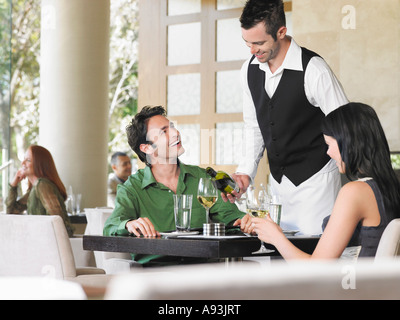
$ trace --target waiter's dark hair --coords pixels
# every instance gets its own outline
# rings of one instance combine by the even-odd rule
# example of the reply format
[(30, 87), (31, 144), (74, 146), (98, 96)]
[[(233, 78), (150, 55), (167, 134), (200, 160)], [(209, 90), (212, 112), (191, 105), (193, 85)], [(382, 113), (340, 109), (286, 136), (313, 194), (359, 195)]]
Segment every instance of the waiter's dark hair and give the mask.
[(282, 26), (286, 26), (286, 19), (285, 15), (283, 2), (280, 0), (248, 0), (245, 5), (242, 14), (240, 18), (241, 26), (242, 28), (247, 30), (254, 27), (256, 25), (261, 22), (264, 22), (266, 28), (266, 32), (272, 36), (275, 41), (277, 40), (277, 32)]
[(148, 166), (152, 166), (147, 160), (146, 154), (140, 150), (140, 144), (151, 144), (153, 143), (147, 140), (147, 128), (148, 120), (152, 117), (158, 115), (166, 116), (166, 110), (161, 106), (144, 106), (140, 112), (135, 115), (130, 124), (126, 127), (126, 131), (129, 145), (139, 158), (142, 161)]
[(391, 162), (389, 146), (385, 134), (375, 110), (371, 107), (362, 103), (353, 102), (340, 107), (327, 115), (322, 122), (322, 134), (332, 137), (337, 141), (342, 160), (345, 165), (345, 173), (348, 179), (352, 181), (365, 177), (370, 177), (375, 180), (384, 198), (385, 207), (396, 216), (400, 216), (400, 183), (393, 169)]

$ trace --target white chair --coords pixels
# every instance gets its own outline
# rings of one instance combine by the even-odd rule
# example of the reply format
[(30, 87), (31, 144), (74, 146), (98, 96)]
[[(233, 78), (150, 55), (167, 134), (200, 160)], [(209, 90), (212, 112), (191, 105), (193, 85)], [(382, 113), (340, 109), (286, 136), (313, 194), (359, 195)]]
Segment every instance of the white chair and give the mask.
[(74, 237), (70, 238), (71, 245), (74, 257), (75, 263), (77, 268), (88, 267), (96, 267), (96, 263), (93, 251), (85, 250), (83, 248), (83, 236), (81, 235), (74, 235)]
[(379, 243), (375, 257), (375, 260), (388, 259), (386, 258), (393, 259), (400, 259), (400, 218), (397, 219), (394, 219), (388, 224), (383, 233)]
[(150, 271), (134, 273), (116, 276), (110, 283), (105, 294), (105, 300), (123, 299), (146, 300), (259, 300), (286, 299), (304, 300), (325, 299), (400, 299), (400, 262), (394, 261), (376, 262), (372, 259), (358, 261), (358, 264), (341, 262), (340, 260), (324, 261), (296, 261), (292, 262), (278, 261), (265, 267), (255, 264), (243, 264), (227, 268), (223, 265), (193, 265), (189, 266), (157, 268)]
[(86, 300), (87, 296), (80, 284), (70, 281), (55, 279), (47, 277), (0, 277), (0, 300)]
[(0, 276), (44, 276), (56, 279), (68, 280), (80, 283), (84, 287), (90, 287), (105, 288), (111, 277), (105, 274), (104, 270), (97, 268), (76, 268), (70, 241), (63, 221), (60, 216), (22, 215), (0, 215)]
[[(133, 268), (141, 267), (141, 264), (133, 261), (129, 253), (107, 252), (98, 251), (94, 251), (94, 254), (96, 262), (96, 266), (105, 270), (107, 274), (117, 274), (125, 272), (129, 272)], [(104, 225), (107, 219), (112, 213), (113, 209), (111, 208), (85, 208), (85, 212), (87, 220), (87, 226), (85, 234), (90, 235), (103, 235), (103, 231)]]

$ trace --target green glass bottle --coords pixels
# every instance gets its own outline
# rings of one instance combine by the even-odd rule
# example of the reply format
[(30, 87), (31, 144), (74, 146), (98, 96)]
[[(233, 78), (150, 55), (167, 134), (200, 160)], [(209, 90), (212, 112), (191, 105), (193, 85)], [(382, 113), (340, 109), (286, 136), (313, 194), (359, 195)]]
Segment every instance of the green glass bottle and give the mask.
[(230, 176), (230, 175), (225, 172), (221, 171), (216, 172), (215, 170), (210, 167), (207, 167), (206, 170), (207, 174), (211, 177), (215, 184), (218, 190), (227, 194), (229, 194), (233, 191), (239, 192), (240, 190), (236, 183)]

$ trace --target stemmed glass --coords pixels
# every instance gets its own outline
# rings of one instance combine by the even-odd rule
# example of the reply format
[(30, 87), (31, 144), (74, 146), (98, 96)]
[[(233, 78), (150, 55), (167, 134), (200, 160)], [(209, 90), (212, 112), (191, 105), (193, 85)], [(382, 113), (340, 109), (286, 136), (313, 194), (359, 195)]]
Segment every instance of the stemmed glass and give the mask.
[(200, 203), (206, 210), (206, 223), (210, 223), (209, 211), (210, 209), (215, 203), (217, 199), (218, 195), (218, 191), (215, 187), (213, 181), (209, 178), (200, 178), (199, 184), (198, 185), (198, 189), (197, 198)]
[[(246, 203), (247, 213), (252, 217), (262, 218), (265, 219), (269, 213), (270, 199), (264, 187), (261, 184), (262, 190), (260, 190), (257, 199), (255, 196), (255, 190), (253, 185), (250, 185), (246, 192)], [(254, 253), (263, 253), (270, 252), (270, 250), (266, 249), (264, 245), (263, 241), (261, 241), (261, 246), (259, 250)]]

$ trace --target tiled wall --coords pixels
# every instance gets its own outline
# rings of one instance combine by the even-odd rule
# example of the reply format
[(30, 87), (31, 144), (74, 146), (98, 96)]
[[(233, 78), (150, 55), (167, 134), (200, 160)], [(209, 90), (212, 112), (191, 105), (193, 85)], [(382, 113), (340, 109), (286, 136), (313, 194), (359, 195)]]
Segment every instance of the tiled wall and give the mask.
[(392, 151), (400, 151), (400, 22), (400, 0), (293, 0), (293, 8), (292, 15), (294, 39), (301, 45), (317, 52), (327, 61), (341, 82), (349, 99), (355, 101), (366, 103), (374, 107), (378, 114), (384, 127)]

